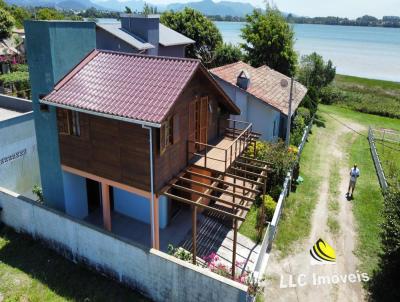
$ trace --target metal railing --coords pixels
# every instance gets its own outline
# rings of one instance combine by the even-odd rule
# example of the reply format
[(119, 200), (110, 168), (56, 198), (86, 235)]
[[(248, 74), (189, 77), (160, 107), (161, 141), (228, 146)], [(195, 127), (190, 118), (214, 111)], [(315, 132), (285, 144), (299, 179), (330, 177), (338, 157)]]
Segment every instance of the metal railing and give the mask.
[(388, 186), (388, 183), (383, 170), (381, 162), (379, 158), (375, 143), (375, 138), (373, 130), (371, 127), (369, 127), (368, 138), (369, 143), (372, 156), (377, 174), (381, 188), (383, 192), (387, 190)]
[[(223, 138), (231, 138), (232, 140), (228, 147), (223, 148), (215, 145), (193, 141), (188, 140), (188, 144), (187, 148), (188, 154), (188, 159), (192, 155), (197, 156), (204, 159), (204, 168), (208, 168), (207, 163), (209, 160), (220, 162), (224, 164), (224, 173), (232, 164), (232, 162), (244, 152), (252, 140), (253, 134), (252, 127), (252, 123), (237, 120), (227, 119), (227, 120), (233, 127), (227, 127), (224, 132)], [(222, 152), (222, 156), (211, 156), (207, 153), (212, 150), (218, 150)], [(191, 153), (191, 144), (195, 151)], [(243, 125), (243, 127), (238, 127), (238, 125)]]

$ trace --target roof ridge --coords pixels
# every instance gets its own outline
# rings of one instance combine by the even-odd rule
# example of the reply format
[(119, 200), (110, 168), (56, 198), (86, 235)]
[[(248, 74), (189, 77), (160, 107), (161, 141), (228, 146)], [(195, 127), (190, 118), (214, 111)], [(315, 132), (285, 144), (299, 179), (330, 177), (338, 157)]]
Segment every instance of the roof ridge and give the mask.
[(181, 61), (192, 62), (196, 62), (202, 64), (201, 61), (202, 60), (191, 58), (185, 58), (166, 56), (161, 56), (142, 54), (132, 53), (117, 51), (107, 50), (99, 49), (95, 49), (100, 53), (108, 53), (122, 55), (137, 57), (152, 58), (157, 59), (170, 60)]

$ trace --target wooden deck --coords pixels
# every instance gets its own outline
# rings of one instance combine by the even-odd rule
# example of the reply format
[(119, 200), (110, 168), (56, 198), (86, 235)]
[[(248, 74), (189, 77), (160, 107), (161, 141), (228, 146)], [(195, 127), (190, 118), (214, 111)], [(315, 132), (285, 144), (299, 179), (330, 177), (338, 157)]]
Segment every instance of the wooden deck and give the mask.
[(202, 153), (207, 155), (202, 156), (195, 161), (192, 165), (199, 167), (214, 170), (220, 172), (225, 172), (236, 159), (245, 150), (248, 145), (238, 140), (235, 142), (231, 138), (223, 137), (218, 143), (211, 147), (207, 147), (207, 154), (204, 150)]

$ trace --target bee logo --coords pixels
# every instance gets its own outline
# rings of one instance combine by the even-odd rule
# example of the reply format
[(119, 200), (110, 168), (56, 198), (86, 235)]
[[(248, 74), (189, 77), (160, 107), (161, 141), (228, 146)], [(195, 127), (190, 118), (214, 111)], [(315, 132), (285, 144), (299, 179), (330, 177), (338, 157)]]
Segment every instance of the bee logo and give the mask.
[(336, 259), (335, 250), (327, 243), (323, 240), (319, 239), (313, 246), (310, 250), (311, 259), (311, 263), (312, 265), (319, 264), (319, 265), (324, 264), (334, 264), (336, 263)]

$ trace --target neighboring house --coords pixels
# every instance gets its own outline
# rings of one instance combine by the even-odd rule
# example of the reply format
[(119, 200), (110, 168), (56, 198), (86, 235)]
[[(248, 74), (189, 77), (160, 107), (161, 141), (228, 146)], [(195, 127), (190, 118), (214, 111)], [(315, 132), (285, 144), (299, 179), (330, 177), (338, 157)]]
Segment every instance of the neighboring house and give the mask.
[(137, 53), (160, 56), (181, 57), (185, 57), (185, 47), (196, 42), (160, 23), (160, 19), (159, 15), (144, 15), (122, 14), (120, 23), (98, 23), (96, 30), (96, 43), (98, 49), (108, 50), (132, 53)]
[(7, 189), (32, 198), (35, 198), (32, 193), (32, 189), (34, 185), (40, 185), (39, 165), (36, 144), (35, 130), (32, 109), (32, 102), (27, 100), (0, 94), (0, 186)]
[[(253, 123), (253, 130), (261, 134), (261, 139), (271, 141), (275, 141), (279, 138), (285, 139), (290, 93), (290, 78), (266, 66), (255, 68), (241, 61), (235, 63), (212, 69), (210, 71), (224, 90), (234, 101), (241, 111), (241, 115), (234, 118)], [(295, 81), (293, 89), (292, 114), (293, 115), (306, 94), (307, 90), (304, 86)]]
[[(237, 232), (239, 224), (245, 217), (258, 193), (264, 193), (267, 172), (266, 163), (243, 157), (243, 153), (248, 147), (255, 148), (255, 134), (250, 123), (236, 122), (233, 128), (228, 116), (240, 114), (240, 110), (218, 84), (199, 60), (132, 54), (94, 49), (96, 36), (93, 22), (65, 22), (27, 21), (26, 25), (27, 45), (41, 173), (45, 204), (77, 218), (99, 226), (142, 245), (166, 251), (169, 243), (179, 246), (182, 242), (189, 242), (186, 247), (196, 255), (196, 246), (204, 246), (199, 249), (199, 256), (204, 257), (217, 250), (230, 230), (234, 232), (232, 263), (236, 263), (236, 241), (242, 237)], [(241, 257), (254, 264), (254, 249), (250, 246)], [(202, 235), (197, 243), (197, 223)], [(219, 231), (219, 237), (207, 237)], [(193, 234), (193, 239), (188, 240), (188, 234)], [(48, 59), (54, 64), (46, 64)]]

